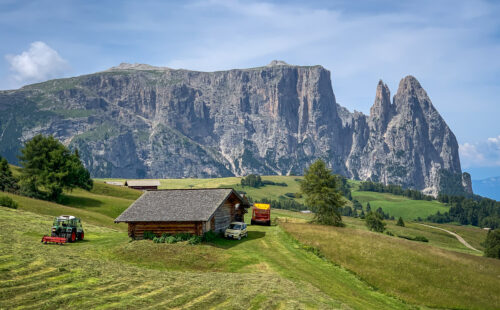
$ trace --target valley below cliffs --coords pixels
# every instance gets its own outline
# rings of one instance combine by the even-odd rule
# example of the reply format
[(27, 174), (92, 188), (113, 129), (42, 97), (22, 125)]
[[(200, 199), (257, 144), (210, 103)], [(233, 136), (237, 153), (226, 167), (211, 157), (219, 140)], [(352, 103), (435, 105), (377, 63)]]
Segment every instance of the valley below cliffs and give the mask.
[(377, 85), (374, 103), (368, 115), (358, 112), (353, 113), (337, 104), (330, 79), (330, 72), (321, 66), (293, 66), (277, 60), (268, 65), (256, 68), (211, 72), (181, 70), (137, 64), (123, 64), (105, 71), (78, 77), (54, 80), (26, 86), (19, 90), (0, 91), (0, 155), (15, 164), (22, 144), (38, 133), (52, 135), (71, 148), (77, 148), (81, 158), (93, 177), (158, 178), (241, 176), (253, 173), (261, 174), (300, 175), (308, 165), (318, 158), (323, 158), (334, 171), (349, 178), (401, 185), (435, 195), (439, 192), (472, 193), (470, 175), (462, 173), (456, 138), (415, 77), (403, 77), (392, 100), (389, 88), (381, 80)]

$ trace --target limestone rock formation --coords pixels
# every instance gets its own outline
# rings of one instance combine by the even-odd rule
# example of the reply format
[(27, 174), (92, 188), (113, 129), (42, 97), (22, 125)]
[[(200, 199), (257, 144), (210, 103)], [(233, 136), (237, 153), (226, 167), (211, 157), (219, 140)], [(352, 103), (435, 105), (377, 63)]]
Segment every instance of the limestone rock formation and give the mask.
[[(403, 79), (392, 102), (389, 89), (381, 80), (378, 84), (374, 104), (368, 116), (358, 112), (351, 113), (336, 103), (329, 72), (321, 66), (293, 66), (281, 61), (274, 61), (264, 67), (213, 72), (200, 72), (162, 68), (141, 64), (121, 64), (106, 71), (73, 78), (54, 80), (27, 86), (17, 90), (0, 92), (0, 154), (15, 163), (22, 143), (38, 133), (51, 134), (73, 148), (78, 148), (83, 161), (94, 177), (148, 177), (153, 178), (239, 176), (251, 173), (268, 174), (299, 174), (317, 158), (323, 158), (336, 172), (355, 179), (380, 181), (422, 190), (430, 194), (437, 194), (445, 176), (462, 176), (456, 139), (416, 79), (410, 75)], [(470, 179), (463, 178), (463, 186), (469, 191)]]

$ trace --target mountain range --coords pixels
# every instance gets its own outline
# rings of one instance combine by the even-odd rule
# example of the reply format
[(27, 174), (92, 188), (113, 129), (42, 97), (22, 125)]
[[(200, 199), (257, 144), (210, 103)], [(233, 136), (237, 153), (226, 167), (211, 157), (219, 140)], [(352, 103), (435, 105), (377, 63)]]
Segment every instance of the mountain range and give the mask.
[(334, 171), (349, 178), (397, 184), (436, 196), (439, 192), (456, 193), (472, 193), (471, 176), (461, 170), (457, 140), (415, 77), (405, 76), (391, 101), (390, 89), (380, 80), (377, 85), (374, 103), (368, 116), (356, 111), (352, 113), (336, 102), (329, 71), (321, 66), (293, 66), (281, 61), (273, 61), (268, 66), (212, 72), (201, 72), (138, 64), (123, 64), (102, 72), (29, 85), (19, 89), (0, 92), (0, 154), (15, 164), (22, 144), (38, 133), (52, 135), (71, 148), (77, 148), (81, 158), (93, 177), (158, 178), (241, 176), (253, 173), (261, 174), (298, 175), (317, 158), (323, 158)]
[(500, 201), (500, 176), (477, 180), (473, 180), (472, 182), (474, 193), (479, 195)]

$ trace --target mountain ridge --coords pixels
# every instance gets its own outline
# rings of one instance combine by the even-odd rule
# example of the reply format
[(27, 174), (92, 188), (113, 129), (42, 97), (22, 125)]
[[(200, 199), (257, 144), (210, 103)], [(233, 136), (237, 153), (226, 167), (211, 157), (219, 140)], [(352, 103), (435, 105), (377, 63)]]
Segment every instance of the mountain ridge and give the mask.
[(369, 115), (355, 111), (351, 113), (336, 102), (329, 71), (321, 66), (296, 66), (273, 60), (268, 66), (246, 69), (206, 72), (158, 67), (142, 64), (122, 64), (104, 71), (72, 78), (54, 80), (26, 86), (18, 90), (0, 91), (0, 110), (6, 112), (0, 118), (0, 154), (16, 163), (15, 155), (22, 143), (37, 133), (51, 134), (71, 147), (79, 149), (84, 164), (95, 177), (193, 177), (238, 176), (250, 173), (269, 174), (300, 174), (315, 158), (323, 158), (334, 171), (350, 178), (399, 184), (435, 195), (450, 182), (468, 192), (468, 182), (462, 176), (456, 138), (439, 114), (418, 81), (412, 75), (403, 78), (391, 102), (389, 87), (380, 80), (377, 86), (375, 100)]

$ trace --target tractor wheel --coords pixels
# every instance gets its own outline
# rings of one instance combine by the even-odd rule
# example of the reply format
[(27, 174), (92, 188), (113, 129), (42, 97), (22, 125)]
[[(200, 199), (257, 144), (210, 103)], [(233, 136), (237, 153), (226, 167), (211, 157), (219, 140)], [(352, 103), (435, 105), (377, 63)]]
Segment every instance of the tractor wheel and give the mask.
[(84, 234), (83, 230), (80, 234), (79, 239), (80, 240), (84, 240)]
[(252, 218), (251, 223), (251, 225), (255, 225), (255, 222)]
[(266, 225), (267, 223), (267, 226), (271, 226), (271, 221), (269, 221), (271, 220), (267, 221)]
[(76, 240), (76, 232), (72, 231), (74, 232), (71, 233), (70, 242), (75, 242)]

